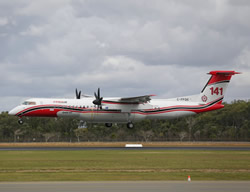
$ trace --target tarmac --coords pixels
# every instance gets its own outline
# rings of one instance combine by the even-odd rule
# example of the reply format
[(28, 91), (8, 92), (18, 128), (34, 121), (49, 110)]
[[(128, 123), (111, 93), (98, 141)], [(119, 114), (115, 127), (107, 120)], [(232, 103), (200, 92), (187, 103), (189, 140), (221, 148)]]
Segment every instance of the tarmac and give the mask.
[(168, 191), (175, 192), (235, 192), (250, 192), (250, 181), (190, 181), (192, 182), (185, 181), (109, 181), (105, 182), (103, 181), (101, 182), (0, 182), (0, 192), (63, 192), (124, 192), (164, 192)]

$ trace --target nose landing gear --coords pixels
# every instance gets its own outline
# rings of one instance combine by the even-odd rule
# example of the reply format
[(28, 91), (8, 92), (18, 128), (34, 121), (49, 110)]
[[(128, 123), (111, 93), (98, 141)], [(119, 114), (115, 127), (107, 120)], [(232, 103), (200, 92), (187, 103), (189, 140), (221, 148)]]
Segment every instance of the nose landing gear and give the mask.
[(18, 120), (18, 122), (21, 126), (24, 122), (21, 118)]

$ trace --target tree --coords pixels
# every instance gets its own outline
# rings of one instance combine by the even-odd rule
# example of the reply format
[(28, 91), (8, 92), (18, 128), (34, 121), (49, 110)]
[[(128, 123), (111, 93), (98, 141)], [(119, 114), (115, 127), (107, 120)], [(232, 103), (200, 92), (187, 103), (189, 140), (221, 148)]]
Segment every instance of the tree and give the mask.
[(148, 130), (148, 131), (141, 130), (140, 133), (140, 134), (143, 138), (145, 142), (148, 142), (149, 140), (153, 135), (153, 131), (152, 130)]
[(182, 143), (182, 140), (186, 137), (187, 137), (188, 134), (186, 133), (188, 132), (182, 131), (179, 133), (180, 140)]
[(190, 116), (185, 119), (185, 120), (188, 127), (189, 135), (188, 133), (189, 139), (187, 140), (191, 141), (192, 130), (197, 121), (195, 117), (191, 116)]
[(86, 128), (77, 128), (79, 129), (75, 129), (74, 132), (77, 138), (78, 142), (80, 142), (80, 138), (86, 136), (88, 132), (88, 129)]

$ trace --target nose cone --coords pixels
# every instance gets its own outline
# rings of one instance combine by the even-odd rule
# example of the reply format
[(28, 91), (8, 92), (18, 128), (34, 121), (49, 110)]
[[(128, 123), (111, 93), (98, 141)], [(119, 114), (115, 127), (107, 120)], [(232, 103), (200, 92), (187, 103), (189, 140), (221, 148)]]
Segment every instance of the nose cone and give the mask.
[(9, 115), (11, 115), (15, 116), (17, 113), (18, 112), (17, 107), (13, 109), (8, 112)]
[(14, 109), (10, 110), (8, 113), (9, 115), (13, 115), (14, 116), (16, 114)]
[(9, 115), (17, 116), (17, 114), (18, 114), (23, 110), (26, 108), (22, 105), (20, 105), (16, 107), (8, 112)]

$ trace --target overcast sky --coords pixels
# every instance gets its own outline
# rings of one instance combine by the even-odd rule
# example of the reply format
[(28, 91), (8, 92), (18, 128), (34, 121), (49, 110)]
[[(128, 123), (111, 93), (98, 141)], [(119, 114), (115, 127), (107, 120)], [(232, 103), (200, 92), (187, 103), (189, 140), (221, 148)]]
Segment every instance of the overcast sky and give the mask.
[(103, 96), (134, 96), (148, 94), (156, 94), (158, 98), (166, 98), (196, 94), (200, 92), (209, 77), (206, 73), (212, 70), (235, 70), (244, 73), (233, 77), (225, 98), (227, 102), (236, 99), (250, 99), (250, 0), (208, 0), (204, 1), (196, 0), (128, 0), (124, 1), (110, 0), (35, 0), (0, 0), (0, 111), (8, 111), (25, 99), (31, 97), (64, 97), (71, 98), (75, 97), (75, 88), (81, 89), (83, 93), (92, 94), (100, 87)]

